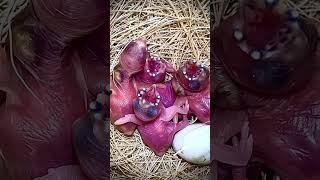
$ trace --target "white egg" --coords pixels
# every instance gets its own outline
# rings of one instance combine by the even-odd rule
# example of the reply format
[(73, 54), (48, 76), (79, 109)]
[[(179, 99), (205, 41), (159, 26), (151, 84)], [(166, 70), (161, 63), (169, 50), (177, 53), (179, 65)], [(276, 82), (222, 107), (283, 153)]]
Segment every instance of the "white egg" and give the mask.
[(191, 163), (202, 165), (208, 165), (210, 162), (210, 125), (200, 123), (196, 123), (188, 126), (175, 134), (172, 146), (173, 146), (174, 151), (182, 158), (187, 161)]

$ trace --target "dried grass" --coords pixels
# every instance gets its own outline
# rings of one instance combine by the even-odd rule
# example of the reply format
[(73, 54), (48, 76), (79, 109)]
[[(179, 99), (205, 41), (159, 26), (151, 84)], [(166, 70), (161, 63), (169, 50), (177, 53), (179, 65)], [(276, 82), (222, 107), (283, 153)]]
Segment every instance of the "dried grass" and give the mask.
[[(123, 49), (130, 41), (140, 37), (146, 38), (152, 55), (159, 55), (172, 63), (177, 68), (185, 61), (191, 58), (203, 63), (209, 67), (209, 1), (192, 0), (176, 1), (167, 0), (153, 1), (149, 0), (143, 1), (133, 0), (111, 1), (111, 71), (118, 62), (119, 56)], [(148, 147), (144, 145), (138, 132), (136, 131), (133, 137), (126, 137), (120, 133), (111, 126), (110, 134), (111, 174), (111, 179), (199, 179), (207, 177), (210, 171), (208, 166), (203, 167), (192, 165), (184, 161), (176, 155), (171, 148), (164, 156), (160, 157), (156, 156)]]

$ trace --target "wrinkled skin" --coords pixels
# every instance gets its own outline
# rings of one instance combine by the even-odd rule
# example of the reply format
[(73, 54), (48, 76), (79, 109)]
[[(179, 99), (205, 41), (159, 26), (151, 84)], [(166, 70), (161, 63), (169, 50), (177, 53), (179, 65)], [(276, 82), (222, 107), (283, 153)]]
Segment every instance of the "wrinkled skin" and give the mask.
[[(161, 57), (150, 57), (144, 40), (139, 39), (129, 43), (120, 56), (120, 63), (116, 68), (113, 74), (113, 79), (121, 79), (111, 83), (111, 88), (113, 93), (111, 96), (111, 118), (117, 129), (128, 135), (132, 135), (133, 131), (137, 127), (144, 143), (154, 151), (156, 155), (161, 156), (166, 152), (171, 145), (175, 133), (188, 125), (187, 115), (189, 111), (189, 106), (187, 98), (183, 97), (178, 97), (174, 87), (175, 80), (164, 81), (167, 73), (174, 73), (175, 69)], [(179, 122), (179, 116), (184, 115), (183, 121)], [(124, 75), (120, 76), (118, 74), (120, 68)], [(122, 128), (132, 125), (130, 130)], [(115, 87), (116, 83), (121, 86), (121, 89)]]
[(166, 81), (163, 86), (159, 85), (157, 85), (157, 90), (162, 98), (161, 102), (165, 108), (172, 106), (176, 100), (177, 96), (178, 96), (174, 89), (173, 84), (174, 83), (173, 80), (169, 80), (171, 81)]
[(189, 102), (193, 102), (194, 103), (190, 103), (190, 111), (198, 118), (200, 122), (205, 123), (210, 123), (210, 83), (207, 88), (204, 90), (200, 92), (192, 93), (194, 92), (186, 92), (186, 96)]
[[(123, 51), (120, 56), (119, 63), (115, 68), (113, 74), (110, 78), (110, 88), (112, 92), (110, 99), (110, 103), (111, 121), (112, 124), (118, 120), (134, 113), (133, 110), (133, 100), (137, 94), (137, 87), (136, 87), (133, 79), (133, 75), (143, 70), (146, 62), (150, 55), (145, 39), (138, 39), (128, 43), (128, 44)], [(136, 124), (130, 122), (115, 126), (118, 130), (126, 135), (131, 136), (134, 132), (137, 126)]]
[(169, 73), (171, 73), (175, 72), (175, 70), (172, 66), (172, 65), (168, 63), (163, 59), (162, 59), (159, 57), (150, 57), (152, 58), (147, 58), (144, 69), (138, 73), (137, 74), (135, 77), (137, 80), (146, 83), (159, 83), (164, 82), (167, 71)]
[[(173, 106), (168, 108), (164, 108), (158, 118), (150, 122), (145, 122), (138, 119), (136, 115), (127, 116), (126, 118), (119, 119), (116, 123), (123, 124), (121, 123), (132, 122), (139, 125), (138, 130), (142, 138), (144, 143), (148, 146), (154, 151), (156, 155), (161, 156), (168, 150), (172, 143), (174, 134), (180, 130), (186, 127), (189, 123), (186, 117), (189, 110), (188, 104), (186, 104), (187, 99), (183, 98), (181, 99), (177, 99)], [(178, 114), (185, 116), (181, 122), (178, 122)]]
[[(148, 116), (149, 112), (148, 111), (140, 112), (136, 112), (133, 114), (129, 114), (122, 118), (118, 119), (115, 123), (115, 125), (121, 125), (130, 122), (137, 124), (137, 125), (150, 124), (154, 123), (157, 119), (161, 119), (163, 121), (171, 121), (172, 119), (177, 120), (179, 114), (186, 115), (188, 114), (189, 109), (189, 105), (187, 99), (188, 98), (183, 97), (176, 99), (176, 100), (173, 105), (167, 108), (165, 108), (162, 104), (158, 105), (160, 106), (160, 110), (155, 112), (158, 114), (152, 119), (150, 120), (145, 120), (144, 118), (140, 118), (138, 117), (144, 116)], [(137, 113), (141, 113), (141, 115), (137, 115)], [(148, 109), (152, 107), (151, 105)], [(137, 107), (140, 108), (142, 107)]]
[[(0, 111), (1, 128), (0, 135), (1, 161), (1, 179), (16, 179), (27, 180), (46, 177), (50, 168), (54, 169), (52, 175), (56, 180), (60, 177), (64, 179), (104, 179), (108, 177), (105, 166), (97, 166), (101, 161), (106, 160), (107, 147), (105, 143), (100, 142), (88, 124), (92, 127), (97, 124), (85, 117), (75, 125), (74, 122), (87, 112), (87, 102), (93, 100), (98, 92), (102, 91), (106, 84), (105, 73), (109, 70), (106, 65), (107, 23), (107, 2), (98, 0), (82, 2), (70, 0), (64, 1), (56, 0), (48, 2), (41, 0), (33, 0), (26, 12), (26, 16), (13, 23), (13, 60), (18, 72), (31, 90), (27, 90), (15, 71), (14, 67), (10, 61), (9, 44), (5, 44), (5, 49), (0, 48), (0, 88), (1, 92)], [(73, 143), (73, 139), (83, 137), (93, 143), (79, 146)], [(93, 157), (83, 152), (84, 147), (96, 152)], [(82, 166), (86, 163), (78, 162), (87, 162), (86, 166)], [(30, 94), (32, 90), (35, 95)]]
[[(91, 179), (104, 179), (109, 178), (110, 172), (105, 168), (106, 164), (109, 160), (108, 153), (109, 155), (109, 148), (107, 144), (107, 137), (109, 137), (108, 129), (106, 129), (108, 122), (101, 119), (96, 119), (94, 116), (94, 112), (90, 112), (85, 116), (81, 117), (74, 123), (73, 128), (74, 134), (78, 134), (73, 139), (73, 143), (78, 157), (82, 172), (84, 174)], [(71, 178), (67, 176), (64, 176), (65, 180)], [(106, 111), (105, 107), (103, 111)]]
[[(246, 174), (244, 172), (246, 171), (245, 167), (249, 161), (251, 157), (253, 148), (253, 139), (252, 135), (253, 134), (249, 135), (249, 123), (245, 116), (244, 112), (235, 112), (220, 110), (216, 109), (212, 117), (214, 124), (215, 130), (211, 132), (211, 137), (214, 137), (211, 146), (212, 150), (211, 152), (213, 159), (212, 165), (216, 172), (218, 172), (214, 175), (220, 177), (217, 179), (222, 179), (220, 172), (221, 168), (217, 166), (217, 161), (225, 164), (232, 165), (232, 173), (233, 179), (240, 180), (245, 179)], [(231, 141), (231, 145), (227, 145), (226, 142)], [(240, 131), (240, 140), (237, 135)]]
[[(278, 71), (270, 71), (266, 76), (256, 74), (256, 81), (250, 73), (258, 66), (252, 66), (252, 58), (238, 47), (232, 33), (232, 23), (236, 22), (241, 17), (239, 13), (224, 22), (212, 34), (212, 39), (215, 44), (213, 51), (215, 57), (213, 61), (214, 69), (215, 97), (217, 97), (215, 114), (216, 128), (228, 129), (225, 134), (220, 134), (224, 139), (214, 136), (215, 141), (225, 142), (238, 132), (243, 121), (248, 120), (250, 123), (249, 127), (252, 134), (254, 143), (252, 160), (260, 161), (276, 172), (283, 179), (315, 180), (320, 178), (319, 169), (319, 153), (320, 145), (318, 141), (320, 131), (318, 114), (319, 98), (319, 73), (317, 69), (320, 58), (316, 40), (318, 35), (314, 26), (307, 20), (297, 19), (300, 28), (292, 29), (295, 39), (284, 45), (276, 48), (279, 53), (271, 57), (273, 64), (269, 65), (260, 60), (261, 64), (257, 69), (264, 70), (272, 67)], [(252, 47), (266, 43), (275, 32), (271, 30), (257, 28), (250, 38)], [(258, 21), (253, 18), (257, 11), (244, 10), (246, 17), (245, 22)], [(262, 33), (269, 34), (264, 41), (255, 37)], [(249, 32), (255, 26), (245, 25)], [(276, 7), (274, 12), (283, 12), (281, 8)], [(260, 1), (252, 7), (262, 7)], [(271, 18), (269, 22), (278, 22)], [(264, 16), (267, 12), (258, 14)], [(274, 17), (280, 17), (278, 13)], [(265, 21), (259, 23), (264, 25)], [(294, 68), (289, 71), (285, 69)], [(242, 175), (242, 180), (246, 177)]]
[[(164, 107), (169, 107), (173, 105), (177, 97), (179, 96), (176, 92), (175, 88), (174, 87), (174, 80), (170, 80), (162, 83), (153, 84), (156, 86), (156, 90), (159, 94), (161, 97), (161, 101)], [(136, 80), (135, 79), (134, 83), (137, 89), (138, 90), (142, 90), (143, 88), (150, 87), (151, 85), (150, 83), (146, 83)]]
[(141, 39), (136, 39), (138, 40), (131, 41), (126, 47), (123, 51), (120, 56), (120, 63), (123, 68), (127, 71), (129, 76), (131, 77), (134, 74), (139, 72), (144, 69), (145, 64), (147, 59), (150, 58), (150, 54), (148, 50), (147, 44), (146, 44), (145, 40)]
[[(132, 135), (136, 126), (128, 122), (134, 122), (137, 124), (142, 124), (141, 120), (147, 122), (153, 120), (160, 115), (162, 111), (174, 105), (177, 97), (176, 93), (174, 91), (170, 81), (168, 81), (164, 84), (155, 84), (151, 87), (144, 83), (138, 83), (129, 79), (125, 79), (127, 80), (122, 81), (122, 86), (121, 91), (113, 85), (113, 82), (111, 82), (111, 88), (113, 92), (111, 96), (111, 120), (121, 132), (128, 135)], [(153, 106), (149, 106), (150, 100), (149, 102), (148, 98), (144, 106), (140, 105), (139, 101), (139, 97), (136, 92), (142, 92), (144, 88), (150, 88), (155, 92), (149, 92), (150, 90), (147, 91), (152, 97), (156, 94), (161, 96), (161, 104), (154, 109)], [(174, 113), (178, 111), (173, 108), (168, 109)], [(150, 118), (149, 112), (153, 112)], [(172, 116), (171, 114), (168, 118)]]
[(181, 86), (188, 91), (195, 92), (199, 92), (207, 88), (210, 80), (209, 78), (210, 76), (208, 68), (205, 67), (197, 64), (196, 61), (193, 61), (189, 60), (184, 63), (179, 69), (176, 74), (176, 78)]
[[(128, 73), (122, 67), (118, 66), (114, 69), (113, 75), (110, 79), (110, 88), (112, 92), (112, 93), (110, 97), (110, 114), (111, 122), (113, 123), (119, 119), (124, 117), (129, 114), (133, 114), (133, 100), (136, 96), (136, 91), (133, 84), (132, 80), (129, 77)], [(136, 129), (136, 125), (132, 123), (128, 123), (116, 126), (118, 130), (126, 135), (132, 135)]]
[[(197, 61), (190, 61), (192, 60), (186, 62), (180, 67), (175, 76), (177, 80), (173, 82), (175, 91), (182, 95), (186, 96), (190, 104), (190, 112), (194, 114), (198, 118), (200, 122), (206, 123), (210, 123), (210, 80), (209, 78), (210, 76), (208, 68), (202, 67), (195, 62)], [(196, 79), (188, 79), (188, 77), (196, 77)]]
[(134, 113), (137, 118), (142, 121), (147, 123), (152, 121), (158, 117), (163, 112), (164, 108), (161, 102), (161, 98), (159, 93), (156, 89), (156, 85), (152, 85), (151, 87), (142, 89), (138, 91), (138, 96), (134, 99), (133, 104)]
[[(189, 105), (187, 99), (180, 97), (182, 98), (177, 98), (173, 104), (167, 108), (163, 106), (161, 99), (159, 106), (156, 106), (161, 109), (155, 112), (159, 115), (153, 116), (157, 118), (149, 120), (145, 120), (145, 117), (149, 117), (149, 110), (143, 111), (135, 111), (135, 114), (129, 114), (122, 118), (118, 119), (115, 123), (115, 125), (120, 125), (129, 123), (133, 123), (138, 125), (138, 129), (141, 136), (145, 144), (151, 148), (155, 153), (156, 155), (161, 156), (168, 150), (172, 143), (174, 134), (188, 125), (188, 121), (185, 116), (182, 122), (178, 122), (178, 114), (184, 115), (186, 116), (189, 110)], [(145, 93), (158, 93), (155, 86), (151, 86), (153, 87)], [(147, 109), (155, 107), (149, 105)], [(142, 101), (146, 97), (142, 97)], [(147, 99), (145, 103), (149, 103)], [(141, 115), (137, 115), (138, 112)], [(140, 106), (136, 108), (141, 108)], [(154, 111), (152, 108), (152, 112)]]
[[(129, 43), (121, 54), (120, 62), (115, 69), (112, 77), (111, 78), (111, 88), (112, 92), (110, 106), (111, 104), (111, 122), (113, 123), (121, 118), (127, 117), (134, 117), (133, 101), (136, 97), (138, 92), (144, 88), (149, 86), (154, 83), (160, 82), (164, 82), (166, 72), (173, 72), (174, 70), (171, 66), (162, 59), (156, 60), (155, 57), (151, 58), (145, 40), (141, 39), (138, 39)], [(163, 98), (163, 105), (166, 107), (172, 106), (175, 100), (176, 96), (172, 89), (170, 82), (166, 82), (170, 84), (166, 85), (158, 84), (157, 88)], [(122, 123), (116, 126), (118, 130), (126, 135), (132, 135), (136, 129), (136, 125), (130, 122), (124, 124)], [(156, 71), (160, 73), (155, 77), (148, 75), (147, 68), (152, 73)]]
[(156, 119), (155, 122), (146, 124), (139, 126), (138, 127), (139, 132), (141, 135), (143, 142), (148, 146), (154, 151), (156, 155), (160, 156), (164, 155), (171, 145), (172, 144), (175, 133), (186, 127), (189, 123), (185, 115), (183, 119), (183, 120), (179, 122), (166, 121), (160, 118)]

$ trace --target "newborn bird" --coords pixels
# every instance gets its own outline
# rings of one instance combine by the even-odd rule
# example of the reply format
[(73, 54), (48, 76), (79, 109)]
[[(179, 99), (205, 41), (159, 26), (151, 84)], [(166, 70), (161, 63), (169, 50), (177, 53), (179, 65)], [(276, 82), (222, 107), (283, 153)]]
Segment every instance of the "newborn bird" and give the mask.
[(169, 107), (165, 107), (161, 100), (174, 96), (164, 96), (173, 91), (164, 91), (163, 97), (157, 90), (156, 84), (148, 88), (144, 88), (140, 91), (138, 91), (138, 96), (134, 99), (133, 104), (134, 114), (129, 114), (122, 118), (118, 119), (115, 123), (115, 125), (120, 125), (128, 123), (134, 123), (138, 125), (138, 129), (141, 136), (145, 144), (149, 146), (158, 156), (162, 156), (168, 149), (173, 141), (173, 137), (175, 133), (188, 125), (188, 121), (184, 118), (182, 122), (178, 122), (179, 114), (186, 116), (189, 110), (189, 106), (186, 98), (178, 97)]
[[(175, 133), (188, 125), (186, 117), (189, 110), (189, 105), (186, 97), (178, 97), (173, 86), (173, 80), (165, 81), (166, 74), (175, 72), (174, 68), (162, 58), (151, 56), (144, 39), (137, 39), (129, 43), (120, 56), (120, 64), (117, 65), (111, 79), (111, 88), (112, 92), (111, 97), (111, 121), (117, 129), (127, 135), (132, 135), (137, 127), (144, 143), (152, 149), (156, 155), (161, 156), (166, 152), (171, 145)], [(184, 116), (182, 121), (178, 122), (179, 118), (179, 114)]]
[[(175, 83), (175, 88), (177, 92), (182, 91), (180, 94), (184, 94), (187, 98), (190, 103), (190, 112), (194, 114), (198, 118), (200, 122), (206, 123), (210, 123), (210, 78), (209, 80), (210, 74), (209, 69), (202, 64), (199, 65), (194, 59), (193, 61), (189, 60), (184, 63), (180, 68), (176, 74), (177, 83)], [(181, 86), (183, 88), (178, 88)]]
[(168, 63), (163, 59), (158, 56), (156, 57), (151, 57), (146, 59), (146, 62), (143, 70), (136, 74), (135, 77), (136, 80), (141, 82), (150, 84), (157, 83), (161, 83), (165, 81), (166, 73), (174, 73), (175, 71), (171, 64)]
[(146, 43), (144, 39), (136, 39), (138, 40), (131, 41), (126, 47), (123, 51), (120, 56), (120, 63), (122, 67), (126, 70), (130, 78), (133, 74), (135, 74), (139, 72), (144, 69), (145, 64), (147, 59), (150, 58), (150, 54)]
[[(311, 180), (320, 179), (320, 157), (319, 153), (320, 147), (319, 110), (320, 104), (319, 87), (320, 75), (318, 69), (320, 57), (317, 45), (317, 30), (310, 20), (300, 16), (297, 11), (284, 8), (282, 1), (270, 0), (241, 0), (239, 11), (225, 21), (211, 33), (212, 37), (214, 58), (212, 63), (214, 67), (214, 74), (213, 79), (216, 111), (214, 120), (221, 125), (214, 128), (229, 128), (228, 135), (224, 136), (226, 141), (238, 133), (241, 127), (241, 121), (249, 120), (250, 124), (249, 128), (253, 136), (253, 160), (259, 161), (271, 168), (285, 180), (297, 179), (302, 180)], [(217, 134), (213, 139), (218, 138)], [(245, 179), (245, 175), (240, 178)], [(226, 119), (228, 124), (224, 123)]]
[[(133, 100), (136, 96), (136, 91), (127, 71), (119, 65), (116, 66), (114, 70), (112, 75), (110, 79), (110, 89), (112, 93), (110, 97), (110, 114), (111, 124), (115, 122), (119, 119), (125, 117), (126, 115), (133, 114)], [(136, 128), (136, 125), (132, 123), (126, 123), (124, 124), (115, 126), (119, 131), (129, 136), (133, 134)]]

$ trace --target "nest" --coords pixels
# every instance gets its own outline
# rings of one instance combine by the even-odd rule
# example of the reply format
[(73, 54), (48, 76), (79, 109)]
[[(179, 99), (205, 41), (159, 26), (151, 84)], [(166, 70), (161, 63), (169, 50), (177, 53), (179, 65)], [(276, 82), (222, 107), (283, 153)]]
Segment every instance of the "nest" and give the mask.
[(9, 32), (11, 29), (11, 23), (14, 18), (21, 12), (25, 9), (28, 4), (28, 0), (1, 0), (0, 3), (0, 44), (6, 43)]
[[(121, 52), (130, 41), (141, 37), (146, 39), (152, 55), (158, 55), (164, 58), (177, 68), (186, 60), (195, 59), (206, 66), (210, 66), (209, 55), (210, 50), (209, 43), (210, 28), (209, 15), (209, 1), (191, 0), (177, 1), (165, 0), (155, 1), (124, 0), (120, 1), (111, 1), (111, 71), (117, 65)], [(210, 171), (209, 166), (198, 166), (189, 164), (176, 155), (174, 151), (170, 148), (168, 152), (161, 157), (156, 156), (143, 142), (137, 130), (132, 137), (126, 137), (118, 131), (111, 125), (110, 130), (110, 145), (111, 179), (203, 179), (209, 175)]]
[[(155, 1), (147, 0), (143, 1), (135, 0), (123, 0), (119, 1), (113, 0), (111, 4), (111, 74), (113, 69), (118, 63), (121, 52), (130, 41), (142, 37), (146, 39), (152, 54), (161, 56), (172, 63), (176, 69), (185, 61), (189, 59), (194, 59), (210, 67), (210, 18), (213, 28), (219, 25), (221, 21), (227, 18), (235, 13), (238, 7), (238, 0), (214, 0), (210, 1), (192, 0), (163, 0)], [(156, 156), (148, 147), (144, 145), (137, 130), (132, 137), (127, 137), (119, 132), (111, 125), (110, 130), (110, 145), (111, 179), (209, 179), (210, 168), (207, 166), (198, 166), (189, 164), (177, 156), (171, 148), (164, 156), (160, 157)], [(320, 2), (317, 0), (282, 0), (289, 7), (297, 9), (302, 15), (320, 23)]]

